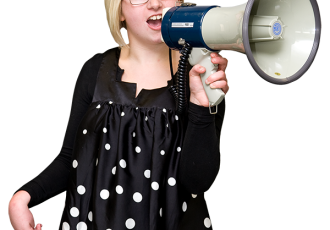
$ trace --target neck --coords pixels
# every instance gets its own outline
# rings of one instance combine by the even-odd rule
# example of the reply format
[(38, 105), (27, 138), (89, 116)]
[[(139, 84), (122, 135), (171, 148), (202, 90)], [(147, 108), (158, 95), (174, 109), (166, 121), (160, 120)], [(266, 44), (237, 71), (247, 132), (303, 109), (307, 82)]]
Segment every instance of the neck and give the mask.
[(168, 62), (168, 57), (169, 49), (166, 45), (165, 43), (158, 44), (152, 45), (148, 45), (148, 46), (130, 42), (129, 46), (131, 47), (129, 48), (123, 48), (123, 52), (126, 58), (135, 63), (143, 65), (146, 64), (150, 65)]

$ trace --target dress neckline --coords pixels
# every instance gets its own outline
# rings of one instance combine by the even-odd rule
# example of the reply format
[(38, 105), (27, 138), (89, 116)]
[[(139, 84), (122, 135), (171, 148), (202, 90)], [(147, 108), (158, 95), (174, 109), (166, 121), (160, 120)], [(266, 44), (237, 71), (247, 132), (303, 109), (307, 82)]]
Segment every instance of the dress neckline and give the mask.
[[(134, 91), (134, 95), (136, 95), (134, 98), (135, 99), (139, 98), (140, 96), (141, 95), (145, 93), (143, 92), (148, 92), (148, 94), (149, 94), (156, 91), (166, 89), (164, 88), (169, 88), (169, 86), (173, 85), (173, 80), (172, 76), (171, 79), (167, 81), (167, 85), (162, 87), (152, 89), (148, 89), (142, 88), (138, 94), (137, 96), (136, 93), (137, 87), (137, 83), (133, 82), (128, 82), (122, 81), (122, 76), (124, 72), (124, 69), (121, 69), (119, 66), (119, 59), (121, 50), (118, 46), (117, 48), (116, 55), (117, 61), (116, 82), (120, 82), (126, 84), (133, 85)], [(177, 75), (177, 71), (174, 75), (175, 76)]]

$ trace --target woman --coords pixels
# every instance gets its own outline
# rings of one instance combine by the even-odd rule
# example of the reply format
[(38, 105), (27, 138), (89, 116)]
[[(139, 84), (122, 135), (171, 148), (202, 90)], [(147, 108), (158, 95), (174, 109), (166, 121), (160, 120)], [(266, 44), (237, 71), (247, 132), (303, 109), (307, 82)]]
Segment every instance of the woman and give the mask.
[[(111, 49), (101, 54), (97, 54), (85, 63), (77, 80), (69, 122), (61, 153), (39, 176), (17, 190), (10, 203), (9, 214), (14, 229), (41, 229), (41, 223), (35, 227), (30, 208), (66, 190), (67, 194), (65, 205), (59, 229), (137, 229), (141, 230), (152, 229), (212, 229), (203, 193), (211, 186), (218, 172), (220, 163), (219, 142), (220, 132), (224, 114), (224, 102), (220, 103), (218, 114), (214, 115), (209, 114), (208, 101), (199, 74), (206, 70), (197, 64), (189, 72), (189, 104), (186, 114), (178, 115), (175, 110), (175, 101), (168, 89), (173, 83), (168, 61), (168, 47), (161, 41), (160, 22), (159, 18), (163, 8), (175, 6), (175, 0), (106, 0), (105, 4), (111, 33), (120, 47)], [(228, 61), (213, 52), (212, 62), (219, 65), (218, 71), (207, 79), (212, 88), (221, 88), (226, 94), (229, 89), (224, 71)], [(126, 27), (130, 45), (125, 44), (120, 34), (120, 27)], [(172, 51), (173, 63), (174, 68), (178, 65), (179, 55), (178, 51)]]

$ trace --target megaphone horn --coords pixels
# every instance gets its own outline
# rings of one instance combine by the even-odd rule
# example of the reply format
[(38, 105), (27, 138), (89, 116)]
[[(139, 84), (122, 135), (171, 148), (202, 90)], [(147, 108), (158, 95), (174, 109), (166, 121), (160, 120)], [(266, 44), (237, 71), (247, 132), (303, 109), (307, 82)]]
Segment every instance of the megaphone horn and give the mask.
[[(321, 23), (319, 9), (316, 0), (289, 0), (281, 1), (259, 0), (251, 0), (247, 3), (244, 15), (242, 31), (243, 35), (243, 41), (248, 60), (256, 72), (264, 79), (275, 84), (288, 84), (300, 78), (310, 67), (316, 55), (319, 46), (321, 30)], [(281, 19), (284, 24), (273, 22), (269, 28), (275, 38), (277, 31), (282, 30), (279, 40), (275, 42), (259, 43), (254, 43), (249, 41), (254, 32), (256, 15), (275, 15)]]

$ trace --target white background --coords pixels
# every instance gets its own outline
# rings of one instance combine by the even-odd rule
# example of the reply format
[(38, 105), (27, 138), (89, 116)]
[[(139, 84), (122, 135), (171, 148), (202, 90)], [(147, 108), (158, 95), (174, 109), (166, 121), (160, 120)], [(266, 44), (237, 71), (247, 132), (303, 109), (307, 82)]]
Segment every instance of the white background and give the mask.
[[(322, 23), (321, 42), (318, 53), (313, 64), (306, 74), (297, 81), (287, 85), (274, 85), (263, 80), (254, 72), (245, 55), (230, 51), (223, 51), (222, 55), (229, 59), (227, 74), (230, 90), (226, 96), (226, 112), (221, 137), (221, 166), (219, 174), (211, 188), (205, 195), (214, 230), (294, 230), (330, 230), (330, 149), (329, 145), (330, 129), (330, 105), (329, 42), (329, 23), (330, 19), (325, 0), (319, 0)], [(15, 0), (0, 3), (0, 23), (1, 27), (0, 58), (1, 130), (1, 190), (0, 207), (1, 229), (12, 229), (8, 215), (8, 204), (14, 192), (21, 186), (39, 174), (58, 154), (61, 148), (70, 111), (73, 91), (77, 77), (84, 62), (97, 53), (101, 53), (117, 45), (112, 39), (107, 23), (103, 0), (61, 0), (53, 1), (31, 0), (27, 1)], [(65, 192), (31, 209), (37, 223), (42, 223), (44, 230), (58, 230), (65, 199)], [(232, 6), (245, 3), (244, 0), (196, 1), (199, 5), (209, 5)]]

